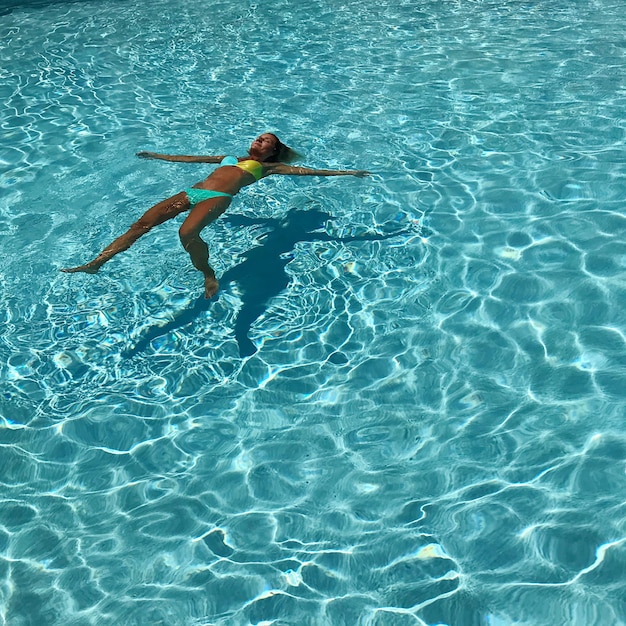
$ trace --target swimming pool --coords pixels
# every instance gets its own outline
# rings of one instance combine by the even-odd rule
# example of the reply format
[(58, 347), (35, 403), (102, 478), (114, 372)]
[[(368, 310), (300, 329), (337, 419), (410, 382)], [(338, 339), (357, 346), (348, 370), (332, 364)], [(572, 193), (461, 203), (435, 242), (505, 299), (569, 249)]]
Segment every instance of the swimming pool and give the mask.
[[(0, 295), (1, 405), (0, 603), (2, 624), (316, 624), (581, 625), (626, 623), (625, 433), (625, 106), (626, 19), (620, 2), (395, 1), (217, 2), (158, 0), (143, 7), (122, 0), (22, 5), (0, 15)], [(150, 205), (205, 176), (211, 166), (138, 160), (140, 149), (183, 154), (240, 153), (262, 131), (274, 131), (313, 167), (370, 169), (371, 178), (281, 178), (265, 180), (241, 192), (226, 215), (205, 232), (223, 288), (217, 301), (203, 302), (201, 278), (178, 243), (177, 222), (160, 226), (94, 276), (64, 275), (57, 270), (89, 260)]]

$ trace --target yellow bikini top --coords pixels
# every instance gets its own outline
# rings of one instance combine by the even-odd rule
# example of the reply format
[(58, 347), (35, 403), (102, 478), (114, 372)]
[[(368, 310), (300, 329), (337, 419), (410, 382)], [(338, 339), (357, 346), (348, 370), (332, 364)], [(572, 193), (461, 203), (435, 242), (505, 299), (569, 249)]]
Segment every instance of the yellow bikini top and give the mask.
[(221, 161), (221, 165), (228, 165), (235, 166), (253, 175), (258, 182), (263, 174), (263, 167), (261, 163), (255, 160), (250, 159), (239, 162), (237, 161), (236, 157), (228, 156)]
[(261, 163), (255, 160), (249, 160), (238, 162), (236, 166), (245, 171), (253, 175), (257, 181), (262, 177), (263, 173), (263, 167)]

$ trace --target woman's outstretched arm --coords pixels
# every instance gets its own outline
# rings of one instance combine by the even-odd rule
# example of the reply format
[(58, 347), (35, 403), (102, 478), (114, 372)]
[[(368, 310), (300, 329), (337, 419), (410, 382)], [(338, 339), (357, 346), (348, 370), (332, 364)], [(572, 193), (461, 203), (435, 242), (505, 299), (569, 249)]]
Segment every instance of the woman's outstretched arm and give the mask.
[(275, 174), (282, 175), (309, 176), (350, 176), (363, 177), (368, 176), (370, 172), (363, 170), (337, 170), (315, 169), (303, 167), (291, 166), (281, 163), (267, 163), (263, 165), (267, 175)]
[(182, 162), (207, 163), (220, 163), (224, 157), (224, 155), (220, 156), (200, 156), (178, 155), (170, 155), (144, 151), (136, 153), (136, 156), (147, 159), (156, 159), (169, 161)]

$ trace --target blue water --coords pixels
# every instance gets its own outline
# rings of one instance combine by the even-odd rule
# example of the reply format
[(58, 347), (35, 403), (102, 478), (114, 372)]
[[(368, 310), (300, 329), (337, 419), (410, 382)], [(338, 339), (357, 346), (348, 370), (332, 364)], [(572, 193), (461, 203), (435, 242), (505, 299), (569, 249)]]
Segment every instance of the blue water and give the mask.
[[(619, 0), (453, 0), (217, 2), (158, 0), (147, 3), (105, 0), (12, 5), (0, 15), (0, 625), (288, 625), (609, 626), (626, 624), (626, 215), (626, 10)], [(160, 226), (93, 276), (61, 274), (58, 269), (90, 260), (153, 203), (205, 177), (212, 166), (139, 160), (140, 149), (182, 154), (243, 153), (255, 135), (273, 130), (312, 167), (370, 169), (370, 178), (269, 178), (241, 192), (227, 214), (205, 231), (222, 289), (216, 302), (203, 302), (201, 278), (177, 240), (179, 220)]]

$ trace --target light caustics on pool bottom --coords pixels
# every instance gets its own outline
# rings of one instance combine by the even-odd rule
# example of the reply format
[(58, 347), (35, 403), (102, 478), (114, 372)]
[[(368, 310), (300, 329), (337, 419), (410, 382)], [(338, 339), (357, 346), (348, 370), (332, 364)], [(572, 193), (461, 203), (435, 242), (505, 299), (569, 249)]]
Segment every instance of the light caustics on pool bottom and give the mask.
[[(0, 149), (1, 395), (0, 618), (4, 624), (427, 624), (472, 625), (623, 624), (625, 584), (624, 288), (626, 172), (624, 154), (624, 18), (617, 3), (467, 2), (260, 4), (156, 2), (145, 8), (124, 2), (60, 4), (16, 9), (0, 16), (0, 127), (5, 138)], [(164, 224), (94, 276), (62, 275), (57, 269), (89, 260), (152, 203), (206, 176), (207, 166), (138, 161), (139, 149), (178, 153), (241, 153), (257, 132), (273, 129), (303, 153), (303, 163), (318, 167), (371, 169), (372, 178), (268, 179), (246, 189), (206, 234), (222, 287), (218, 300), (203, 302), (200, 277), (177, 242), (177, 223)]]

